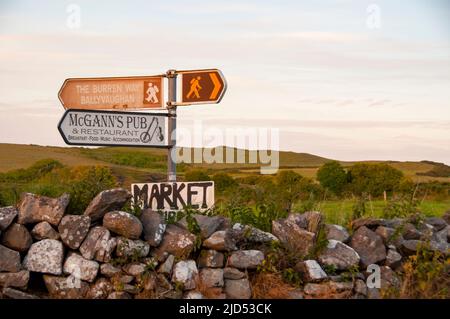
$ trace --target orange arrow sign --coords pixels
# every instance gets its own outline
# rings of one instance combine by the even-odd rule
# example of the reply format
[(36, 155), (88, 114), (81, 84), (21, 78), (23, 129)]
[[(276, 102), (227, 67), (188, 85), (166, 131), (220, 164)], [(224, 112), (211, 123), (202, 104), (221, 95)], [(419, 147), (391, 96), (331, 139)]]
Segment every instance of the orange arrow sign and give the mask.
[(196, 104), (219, 103), (223, 96), (226, 90), (226, 81), (220, 70), (214, 69), (207, 69), (205, 70), (176, 71), (182, 75), (182, 104)]
[(163, 76), (138, 76), (136, 77), (121, 77), (99, 78), (73, 78), (65, 80), (59, 92), (58, 96), (65, 109), (83, 109), (87, 110), (106, 109), (135, 109), (158, 108), (163, 107)]

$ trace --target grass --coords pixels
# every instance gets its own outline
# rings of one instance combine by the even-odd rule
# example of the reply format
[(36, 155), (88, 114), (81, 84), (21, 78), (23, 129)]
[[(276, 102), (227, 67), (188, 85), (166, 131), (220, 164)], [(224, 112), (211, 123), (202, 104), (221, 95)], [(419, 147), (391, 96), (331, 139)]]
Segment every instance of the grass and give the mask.
[[(335, 201), (327, 201), (319, 202), (315, 209), (322, 212), (325, 216), (327, 223), (336, 224), (346, 226), (347, 221), (349, 221), (352, 214), (352, 210), (355, 200), (339, 200)], [(450, 209), (450, 200), (439, 201), (425, 200), (420, 203), (418, 207), (421, 212), (427, 216), (440, 216)], [(383, 210), (386, 206), (386, 204), (383, 200), (368, 201), (366, 208), (368, 216), (377, 217), (381, 217)]]

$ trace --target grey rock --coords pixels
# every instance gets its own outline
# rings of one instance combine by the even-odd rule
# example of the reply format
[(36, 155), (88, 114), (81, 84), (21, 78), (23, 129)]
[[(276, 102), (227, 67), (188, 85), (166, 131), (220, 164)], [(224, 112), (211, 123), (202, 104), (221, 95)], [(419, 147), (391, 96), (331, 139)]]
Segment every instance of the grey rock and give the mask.
[(100, 265), (100, 271), (101, 275), (102, 275), (109, 278), (114, 276), (120, 273), (121, 271), (121, 269), (112, 265), (113, 264), (107, 263), (105, 263)]
[(195, 261), (191, 260), (181, 261), (175, 264), (172, 276), (172, 282), (182, 285), (184, 290), (191, 290), (196, 288), (196, 282), (198, 279), (198, 272), (197, 267)]
[(65, 245), (72, 249), (78, 249), (82, 243), (88, 232), (91, 222), (90, 217), (86, 216), (78, 215), (67, 215), (62, 218), (60, 223), (58, 229), (61, 239)]
[(46, 221), (55, 226), (57, 226), (64, 214), (66, 208), (70, 200), (70, 194), (65, 194), (58, 198), (52, 198), (44, 196), (39, 196), (29, 193), (24, 193), (18, 206), (18, 223), (23, 224), (31, 224)]
[(432, 239), (433, 240), (439, 243), (446, 244), (449, 242), (450, 234), (450, 226), (446, 226), (446, 227), (439, 231), (433, 234)]
[(122, 267), (123, 271), (129, 275), (136, 277), (137, 277), (143, 274), (146, 270), (146, 265), (142, 263), (131, 263)]
[(354, 289), (355, 293), (365, 296), (367, 296), (368, 290), (367, 286), (364, 280), (358, 279), (355, 282)]
[(11, 225), (7, 229), (2, 236), (2, 244), (7, 247), (14, 250), (21, 252), (26, 252), (32, 244), (32, 238), (29, 232), (26, 227), (20, 224), (15, 223)]
[(304, 229), (312, 233), (317, 233), (322, 225), (324, 219), (321, 213), (316, 211), (308, 211), (302, 214), (297, 214), (295, 213), (288, 216), (287, 220), (292, 222), (296, 224), (303, 229)]
[(44, 221), (35, 225), (31, 232), (32, 235), (36, 240), (51, 239), (57, 240), (61, 238), (59, 234), (48, 222)]
[(223, 270), (223, 275), (225, 279), (230, 279), (234, 280), (241, 279), (246, 277), (246, 274), (236, 268), (229, 267), (225, 267)]
[(223, 251), (230, 251), (235, 250), (237, 249), (236, 244), (236, 242), (232, 235), (232, 233), (227, 230), (220, 230), (222, 231), (217, 231), (214, 233), (208, 238), (203, 242), (203, 246), (214, 250)]
[(122, 291), (118, 292), (113, 292), (110, 294), (109, 294), (107, 299), (132, 299), (131, 295), (129, 293)]
[(224, 290), (226, 295), (228, 299), (250, 299), (252, 295), (252, 293), (250, 283), (248, 279), (244, 278), (245, 279), (240, 279), (236, 280), (228, 279), (225, 280), (225, 285)]
[(204, 299), (204, 298), (203, 294), (197, 291), (189, 291), (184, 294), (183, 299)]
[(89, 282), (93, 282), (97, 275), (99, 268), (99, 264), (95, 261), (89, 260), (84, 258), (80, 255), (73, 252), (69, 252), (69, 253), (64, 264), (63, 270), (65, 274), (71, 275), (78, 279)]
[(228, 260), (228, 266), (243, 269), (256, 269), (260, 265), (261, 265), (265, 257), (262, 251), (256, 250), (241, 250), (232, 253)]
[(80, 247), (80, 251), (83, 257), (90, 260), (94, 259), (100, 262), (109, 262), (111, 259), (111, 255), (115, 248), (117, 243), (116, 239), (111, 237), (109, 230), (102, 226), (97, 226), (90, 229), (85, 239)]
[(396, 251), (392, 249), (389, 249), (386, 258), (385, 265), (390, 267), (390, 268), (394, 269), (398, 268), (401, 264), (402, 256)]
[(306, 260), (300, 262), (296, 264), (295, 269), (301, 273), (303, 278), (306, 282), (314, 282), (321, 281), (327, 278), (327, 274), (326, 274), (318, 263), (314, 260)]
[(383, 226), (378, 226), (375, 232), (381, 237), (385, 245), (388, 245), (393, 238), (393, 237), (395, 233), (395, 229)]
[(161, 243), (155, 251), (155, 253), (159, 256), (166, 252), (175, 256), (179, 258), (184, 258), (188, 257), (194, 248), (196, 236), (192, 234), (184, 229), (171, 224), (167, 226), (165, 234), (163, 239)]
[(113, 290), (113, 286), (111, 282), (105, 278), (100, 278), (95, 281), (95, 282), (90, 288), (87, 294), (87, 298), (90, 299), (106, 299)]
[(99, 193), (90, 203), (84, 212), (84, 215), (89, 216), (93, 222), (102, 219), (106, 213), (114, 210), (118, 210), (122, 209), (126, 202), (132, 197), (131, 193), (127, 190), (122, 188), (116, 188), (114, 189), (106, 190)]
[(202, 250), (199, 255), (197, 262), (199, 268), (222, 268), (224, 264), (224, 254), (215, 250)]
[(144, 237), (147, 242), (153, 247), (157, 247), (161, 242), (167, 226), (162, 215), (150, 209), (146, 209), (142, 211), (140, 218), (143, 227)]
[(309, 298), (313, 298), (324, 299), (322, 298), (331, 299), (338, 299), (347, 298), (352, 295), (353, 287), (353, 282), (340, 282), (328, 281), (330, 282), (318, 283), (309, 283), (304, 286), (304, 291), (305, 297)]
[(172, 273), (172, 269), (174, 264), (175, 258), (175, 256), (171, 255), (169, 255), (163, 263), (159, 266), (158, 271), (160, 273), (164, 274), (169, 275)]
[(31, 294), (15, 289), (7, 287), (2, 290), (2, 294), (6, 297), (12, 299), (38, 299), (40, 298), (35, 295)]
[(12, 206), (7, 206), (9, 207), (1, 207), (0, 210), (0, 231), (2, 231), (6, 230), (13, 221), (18, 214), (18, 212), (16, 208)]
[(382, 239), (379, 235), (364, 226), (360, 226), (353, 235), (351, 241), (350, 246), (357, 252), (361, 259), (361, 263), (364, 268), (371, 264), (384, 261), (386, 257), (386, 249)]
[(103, 226), (114, 233), (127, 238), (132, 239), (138, 239), (143, 231), (143, 227), (141, 223), (137, 217), (129, 213), (121, 211), (113, 211), (105, 214), (103, 218)]
[(51, 297), (57, 299), (84, 299), (89, 290), (89, 285), (85, 282), (73, 276), (63, 277), (59, 276), (45, 275), (43, 277), (45, 285)]
[(292, 219), (281, 219), (272, 221), (272, 232), (280, 241), (284, 245), (290, 250), (302, 256), (305, 256), (309, 254), (314, 246), (316, 238), (315, 233), (306, 230), (302, 228), (296, 223)]
[(425, 221), (426, 223), (431, 225), (434, 227), (435, 231), (439, 231), (447, 227), (447, 223), (443, 218), (433, 217), (429, 217), (425, 219)]
[(318, 260), (320, 264), (328, 266), (332, 266), (339, 270), (345, 270), (358, 265), (360, 261), (360, 257), (356, 251), (352, 248), (345, 244), (339, 241), (335, 240), (329, 240), (326, 248), (322, 251), (318, 257)]
[(268, 232), (265, 232), (259, 229), (249, 225), (243, 225), (239, 223), (237, 223), (233, 225), (232, 229), (235, 231), (242, 232), (246, 240), (247, 241), (251, 243), (265, 243), (278, 242), (279, 240), (277, 237), (272, 234)]
[(442, 218), (449, 226), (450, 224), (450, 210), (446, 211), (442, 216)]
[(417, 240), (421, 238), (422, 234), (420, 231), (418, 231), (414, 225), (410, 223), (406, 223), (405, 225), (404, 223), (402, 234), (403, 238), (407, 240), (411, 240), (415, 239)]
[(135, 295), (139, 293), (141, 289), (135, 285), (128, 284), (124, 284), (123, 287), (123, 291), (128, 293), (132, 295)]
[(16, 251), (8, 248), (2, 245), (0, 245), (0, 271), (13, 272), (18, 272), (21, 268), (21, 263), (20, 256), (19, 252)]
[(339, 225), (338, 225), (329, 224), (325, 225), (325, 231), (327, 239), (328, 240), (335, 240), (340, 241), (344, 243), (348, 241), (350, 238), (350, 236), (347, 230), (343, 227)]
[(4, 273), (0, 273), (0, 286), (5, 287), (10, 287), (25, 288), (27, 285), (29, 281), (30, 275), (29, 271), (23, 270), (22, 271), (16, 272)]
[[(224, 221), (224, 218), (220, 216), (215, 216), (211, 217), (199, 214), (194, 214), (193, 217), (196, 221), (200, 229), (200, 234), (202, 239), (205, 239), (209, 237), (221, 227)], [(184, 218), (177, 222), (177, 226), (181, 227), (188, 230), (188, 224), (185, 216)]]
[(150, 248), (149, 244), (141, 240), (133, 240), (122, 237), (117, 237), (116, 255), (119, 257), (128, 257), (137, 256), (143, 258), (147, 256), (149, 252)]
[(351, 223), (351, 227), (354, 231), (363, 226), (364, 226), (370, 229), (375, 229), (379, 226), (382, 225), (386, 226), (385, 220), (381, 219), (377, 219), (369, 217), (363, 217), (352, 221)]
[(224, 283), (223, 269), (217, 268), (202, 268), (199, 273), (201, 284), (202, 282), (203, 287), (209, 288), (218, 287), (223, 287)]
[(24, 268), (30, 271), (51, 274), (58, 275), (62, 274), (62, 267), (64, 251), (63, 244), (57, 240), (49, 239), (45, 239), (32, 244), (23, 262)]

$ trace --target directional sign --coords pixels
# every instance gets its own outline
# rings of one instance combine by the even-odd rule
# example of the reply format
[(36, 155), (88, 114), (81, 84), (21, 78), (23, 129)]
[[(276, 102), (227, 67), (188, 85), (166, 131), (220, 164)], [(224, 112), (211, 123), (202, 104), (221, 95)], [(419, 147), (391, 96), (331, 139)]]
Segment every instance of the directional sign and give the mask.
[(100, 78), (73, 78), (65, 80), (58, 94), (60, 100), (65, 109), (132, 109), (159, 108), (163, 107), (163, 76), (143, 76), (141, 77), (122, 77)]
[(168, 147), (167, 120), (167, 114), (110, 111), (84, 110), (67, 110), (58, 124), (58, 129), (64, 140), (67, 144), (73, 145), (119, 146), (165, 147)]
[(167, 211), (174, 210), (180, 210), (188, 206), (196, 209), (203, 210), (210, 208), (214, 205), (214, 181), (200, 181), (198, 182), (174, 182), (152, 183), (142, 183), (132, 184), (131, 187), (133, 205), (139, 206), (142, 208), (149, 208), (153, 210), (163, 210)]
[(216, 69), (209, 69), (207, 70), (176, 71), (182, 75), (182, 104), (196, 104), (219, 103), (223, 96), (226, 90), (226, 82), (224, 77), (220, 71)]

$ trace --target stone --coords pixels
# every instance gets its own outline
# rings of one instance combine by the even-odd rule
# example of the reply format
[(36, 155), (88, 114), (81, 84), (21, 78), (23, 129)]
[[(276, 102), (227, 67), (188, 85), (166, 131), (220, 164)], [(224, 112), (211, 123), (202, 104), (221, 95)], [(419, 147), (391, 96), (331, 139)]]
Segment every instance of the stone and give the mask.
[(2, 245), (0, 245), (0, 273), (1, 271), (12, 272), (18, 272), (21, 268), (21, 263), (20, 256), (19, 252), (16, 251), (8, 248)]
[(204, 298), (203, 294), (197, 291), (189, 291), (184, 294), (183, 299), (204, 299)]
[(64, 264), (63, 270), (65, 274), (71, 275), (78, 279), (89, 282), (93, 282), (97, 275), (99, 268), (99, 264), (95, 261), (89, 260), (84, 258), (80, 255), (73, 252), (69, 252), (69, 253)]
[(241, 279), (246, 277), (246, 274), (236, 268), (229, 267), (225, 267), (223, 270), (223, 275), (225, 279), (230, 279), (234, 280)]
[(57, 226), (62, 218), (70, 200), (70, 194), (64, 194), (58, 198), (52, 198), (44, 196), (40, 196), (29, 193), (23, 193), (18, 208), (18, 224), (31, 224), (46, 221), (52, 225)]
[(422, 234), (420, 233), (422, 232), (418, 231), (414, 225), (410, 223), (403, 224), (402, 235), (405, 240), (416, 240), (420, 239)]
[(379, 226), (381, 225), (385, 225), (386, 227), (385, 221), (382, 219), (377, 219), (370, 217), (363, 217), (352, 221), (351, 224), (351, 229), (356, 230), (363, 226), (370, 229), (375, 229)]
[(143, 231), (143, 227), (141, 223), (137, 217), (129, 213), (121, 211), (113, 211), (105, 214), (103, 218), (103, 226), (114, 233), (129, 239), (138, 239)]
[(135, 278), (133, 276), (129, 275), (123, 275), (119, 277), (117, 278), (119, 279), (117, 279), (119, 283), (124, 284), (128, 284), (132, 282)]
[(400, 250), (403, 255), (407, 256), (414, 255), (420, 246), (425, 246), (425, 242), (418, 240), (404, 240), (402, 244)]
[(226, 279), (224, 285), (224, 291), (228, 299), (250, 299), (252, 295), (252, 292), (249, 280), (245, 278), (243, 279), (234, 280), (230, 279)]
[(113, 290), (113, 286), (111, 282), (105, 278), (100, 278), (95, 281), (95, 282), (90, 288), (87, 294), (87, 299), (106, 299)]
[(15, 289), (7, 287), (2, 290), (3, 297), (4, 296), (11, 299), (38, 299), (40, 298), (35, 295), (31, 294)]
[(18, 212), (16, 208), (12, 206), (7, 206), (9, 207), (1, 207), (0, 210), (0, 231), (2, 231), (6, 230), (13, 221), (18, 214)]
[(99, 193), (90, 203), (84, 212), (84, 216), (89, 216), (93, 222), (102, 219), (104, 215), (108, 212), (122, 209), (126, 202), (132, 197), (131, 193), (127, 190), (122, 188), (116, 188), (114, 189), (106, 190)]
[(309, 254), (314, 247), (316, 238), (315, 233), (306, 230), (302, 228), (296, 223), (291, 220), (287, 219), (281, 219), (277, 220), (272, 220), (272, 231), (274, 235), (278, 238), (282, 244), (286, 246), (289, 250), (298, 254), (301, 256), (305, 256)]
[(117, 237), (116, 255), (119, 257), (132, 257), (134, 256), (143, 258), (147, 256), (150, 250), (150, 247), (148, 243), (141, 240), (133, 240), (122, 237)]
[(294, 289), (292, 289), (287, 292), (287, 299), (293, 300), (297, 300), (304, 299), (304, 295), (302, 290), (298, 288)]
[(358, 265), (360, 261), (360, 257), (356, 251), (352, 248), (345, 244), (339, 241), (335, 240), (329, 240), (326, 248), (322, 251), (318, 257), (318, 260), (320, 264), (334, 267), (338, 270), (345, 270)]
[(48, 222), (44, 221), (35, 225), (31, 232), (31, 234), (36, 240), (51, 239), (57, 240), (61, 238), (59, 234)]
[(2, 238), (2, 244), (7, 247), (14, 250), (21, 252), (26, 252), (32, 244), (32, 238), (29, 232), (26, 227), (20, 224), (14, 223), (3, 233)]
[(224, 254), (215, 250), (202, 250), (199, 255), (197, 262), (199, 268), (222, 268), (224, 264)]
[(303, 229), (304, 229), (312, 233), (317, 233), (322, 225), (323, 219), (323, 217), (321, 213), (316, 211), (308, 211), (302, 214), (290, 214), (287, 219), (288, 220), (293, 222)]
[(343, 227), (339, 225), (330, 224), (326, 224), (324, 230), (325, 228), (325, 232), (327, 240), (335, 240), (343, 242), (343, 243), (347, 242), (350, 238), (350, 236), (347, 230)]
[(153, 272), (149, 272), (139, 278), (139, 282), (143, 289), (149, 291), (153, 291), (156, 289), (157, 283), (157, 275)]
[(228, 266), (237, 268), (242, 269), (256, 269), (260, 265), (261, 265), (265, 257), (262, 251), (256, 250), (240, 250), (232, 253), (228, 260)]
[(383, 226), (378, 226), (376, 229), (375, 233), (379, 235), (382, 239), (384, 244), (387, 245), (389, 244), (393, 237), (395, 233), (395, 229)]
[(446, 211), (442, 216), (442, 218), (449, 226), (450, 224), (450, 210)]
[(0, 286), (5, 287), (10, 287), (25, 288), (27, 285), (29, 281), (30, 275), (29, 271), (25, 270), (23, 270), (18, 272), (0, 273)]
[(304, 286), (304, 290), (305, 298), (326, 299), (341, 299), (350, 297), (352, 295), (353, 287), (353, 282), (338, 282), (330, 281), (323, 283), (308, 283)]
[(85, 282), (73, 276), (64, 277), (48, 275), (44, 275), (43, 277), (45, 285), (51, 297), (57, 299), (85, 299), (89, 290), (89, 285)]
[(221, 251), (230, 251), (237, 250), (236, 243), (232, 235), (232, 233), (226, 230), (221, 230), (214, 233), (208, 238), (203, 242), (203, 246), (210, 249)]
[(171, 224), (167, 226), (165, 234), (163, 239), (159, 247), (155, 251), (157, 255), (161, 255), (166, 252), (175, 256), (179, 258), (184, 258), (188, 257), (194, 248), (196, 239), (196, 236), (192, 234), (184, 229)]
[(223, 287), (224, 285), (223, 269), (217, 268), (202, 268), (199, 273), (200, 280), (202, 284), (202, 287), (210, 288), (217, 287)]
[(142, 211), (140, 218), (143, 228), (144, 235), (144, 239), (148, 242), (150, 246), (155, 247), (159, 246), (162, 240), (167, 226), (165, 222), (164, 217), (160, 214), (150, 209), (146, 209)]
[(146, 265), (142, 263), (131, 263), (122, 267), (123, 271), (129, 275), (136, 277), (140, 276), (142, 274), (146, 271)]
[(132, 295), (135, 295), (139, 293), (141, 289), (135, 285), (128, 284), (124, 284), (122, 290), (123, 288), (123, 291), (128, 293)]
[(79, 248), (87, 234), (89, 230), (91, 220), (88, 216), (76, 215), (67, 215), (62, 218), (58, 228), (59, 233), (64, 244), (70, 248), (75, 250)]
[(427, 217), (429, 218), (425, 218), (425, 222), (428, 224), (432, 225), (434, 227), (435, 231), (439, 231), (447, 227), (447, 223), (443, 218), (433, 217)]
[[(209, 237), (221, 227), (224, 221), (224, 218), (220, 216), (216, 216), (210, 217), (205, 215), (197, 214), (192, 215), (200, 229), (200, 235), (203, 240)], [(179, 221), (177, 222), (177, 226), (181, 227), (184, 229), (188, 230), (188, 225), (186, 217), (184, 217)]]
[(197, 267), (195, 261), (191, 260), (181, 261), (175, 264), (172, 277), (172, 282), (182, 285), (184, 290), (191, 290), (196, 288), (196, 282), (198, 279), (198, 272)]
[(62, 243), (56, 240), (50, 239), (45, 239), (40, 241), (39, 241), (32, 244), (23, 262), (24, 268), (30, 271), (50, 274), (57, 275), (62, 274), (62, 266), (64, 254), (64, 249)]
[(296, 264), (295, 269), (296, 270), (301, 273), (304, 280), (304, 281), (309, 282), (314, 282), (321, 281), (327, 278), (327, 275), (323, 270), (317, 261), (313, 260), (306, 260), (300, 262)]
[(365, 296), (367, 296), (368, 291), (366, 290), (368, 289), (366, 284), (364, 280), (358, 279), (355, 282), (354, 289), (355, 293)]
[(265, 232), (255, 227), (248, 225), (243, 225), (239, 223), (237, 223), (233, 225), (232, 229), (243, 233), (246, 240), (247, 241), (251, 243), (265, 243), (278, 242), (279, 240), (277, 237), (272, 234), (268, 232)]
[(129, 293), (122, 291), (118, 292), (112, 292), (112, 293), (108, 295), (107, 299), (132, 299), (131, 295)]
[(389, 249), (387, 253), (385, 264), (387, 266), (393, 269), (394, 269), (398, 268), (401, 264), (402, 257), (396, 250), (390, 249)]
[(432, 240), (437, 241), (435, 242), (446, 244), (449, 242), (450, 234), (450, 226), (447, 226), (441, 230), (434, 233), (432, 237)]
[(105, 263), (100, 265), (100, 271), (101, 275), (102, 275), (109, 278), (114, 276), (120, 273), (121, 271), (121, 269), (112, 265), (113, 264), (107, 263)]
[(164, 262), (160, 265), (158, 269), (158, 273), (167, 274), (165, 275), (170, 275), (172, 272), (173, 264), (174, 266), (175, 256), (173, 255), (169, 255)]
[(365, 226), (362, 226), (357, 229), (353, 235), (351, 240), (350, 245), (358, 254), (360, 258), (361, 265), (365, 268), (371, 264), (384, 261), (386, 257), (386, 249), (382, 239), (379, 235)]
[(109, 262), (111, 259), (111, 255), (116, 247), (117, 242), (115, 238), (112, 238), (108, 229), (102, 226), (97, 226), (90, 229), (85, 239), (79, 249), (83, 257), (90, 260), (94, 259), (100, 262)]
[(400, 289), (401, 283), (400, 278), (390, 267), (386, 266), (382, 266), (381, 268), (380, 266), (381, 276), (381, 288), (382, 290), (391, 289)]

